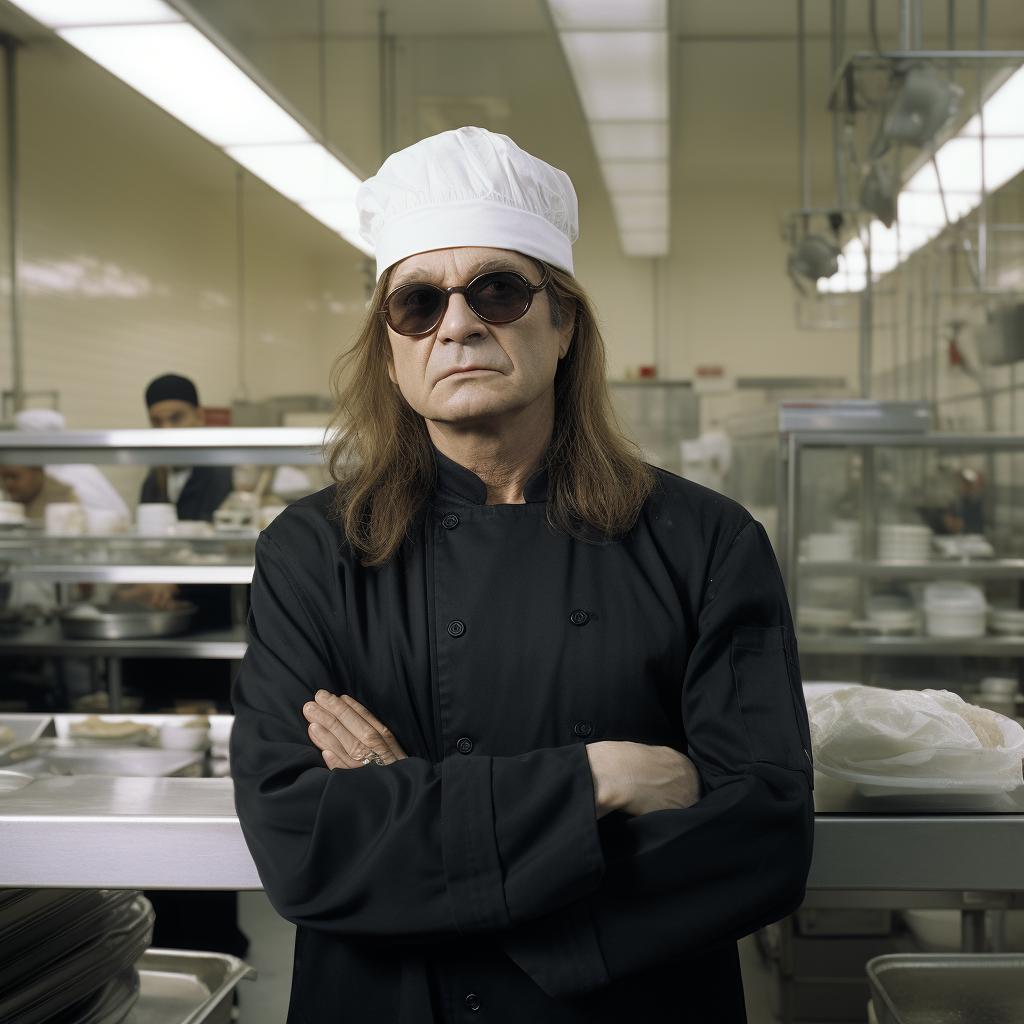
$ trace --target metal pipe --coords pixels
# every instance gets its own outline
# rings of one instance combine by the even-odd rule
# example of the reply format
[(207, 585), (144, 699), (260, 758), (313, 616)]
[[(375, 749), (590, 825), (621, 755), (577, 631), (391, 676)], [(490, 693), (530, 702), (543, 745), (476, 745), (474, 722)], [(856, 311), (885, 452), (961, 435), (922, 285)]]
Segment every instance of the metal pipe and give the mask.
[(900, 51), (906, 51), (910, 49), (910, 40), (911, 34), (910, 27), (910, 0), (900, 0), (898, 17), (899, 47)]
[(24, 381), (22, 315), (20, 281), (21, 242), (19, 172), (19, 138), (17, 108), (17, 69), (16, 52), (21, 43), (9, 34), (1, 34), (0, 42), (4, 50), (7, 169), (8, 233), (8, 265), (10, 304), (11, 389), (14, 413), (24, 408), (25, 396)]
[[(987, 200), (985, 151), (986, 147), (983, 107), (984, 75), (984, 61), (979, 61), (977, 72), (977, 110), (979, 122), (981, 174), (981, 184), (980, 201), (978, 209), (978, 247), (977, 260), (979, 289), (987, 288)], [(984, 51), (988, 44), (987, 0), (978, 0), (978, 49)]]
[(921, 0), (913, 0), (912, 4), (911, 21), (911, 48), (919, 51), (922, 47), (922, 5)]
[[(809, 150), (807, 116), (806, 46), (805, 0), (797, 0), (797, 57), (798, 103), (799, 167), (800, 193), (800, 207), (806, 210), (811, 206), (810, 154)], [(806, 228), (807, 217), (805, 215), (804, 222)]]
[[(844, 123), (845, 112), (838, 109), (839, 104), (833, 114), (834, 199), (837, 206), (845, 206), (847, 187), (846, 161), (843, 143), (844, 137)], [(845, 55), (846, 5), (844, 0), (832, 0), (830, 21), (831, 37), (831, 73), (834, 78), (842, 65)]]
[(247, 341), (246, 306), (245, 228), (244, 187), (245, 171), (240, 166), (236, 171), (236, 282), (237, 330), (237, 381), (236, 396), (239, 401), (248, 401), (246, 345)]
[(325, 142), (328, 137), (327, 104), (327, 76), (326, 31), (326, 0), (317, 0), (318, 30), (318, 77), (319, 121), (320, 132)]
[(382, 163), (390, 153), (389, 142), (389, 103), (387, 93), (387, 58), (386, 13), (383, 9), (378, 12), (378, 25), (379, 123), (381, 158)]
[(871, 392), (874, 303), (871, 259), (870, 224), (866, 236), (868, 242), (864, 245), (866, 265), (866, 278), (865, 287), (861, 294), (859, 313), (859, 360), (860, 394), (861, 398), (870, 398)]

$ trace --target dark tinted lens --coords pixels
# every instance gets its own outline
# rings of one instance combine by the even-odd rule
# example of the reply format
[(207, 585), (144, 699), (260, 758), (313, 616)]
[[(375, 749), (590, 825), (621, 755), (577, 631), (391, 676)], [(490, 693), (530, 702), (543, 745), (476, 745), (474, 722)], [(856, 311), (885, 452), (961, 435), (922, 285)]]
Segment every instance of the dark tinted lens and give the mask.
[(389, 297), (387, 309), (388, 319), (396, 331), (412, 335), (428, 333), (435, 325), (445, 300), (445, 293), (437, 287), (423, 284), (411, 284), (398, 289)]
[(509, 322), (522, 316), (530, 305), (531, 293), (524, 279), (512, 272), (496, 272), (481, 276), (472, 285), (467, 294), (467, 299), (472, 307), (483, 319), (497, 323)]

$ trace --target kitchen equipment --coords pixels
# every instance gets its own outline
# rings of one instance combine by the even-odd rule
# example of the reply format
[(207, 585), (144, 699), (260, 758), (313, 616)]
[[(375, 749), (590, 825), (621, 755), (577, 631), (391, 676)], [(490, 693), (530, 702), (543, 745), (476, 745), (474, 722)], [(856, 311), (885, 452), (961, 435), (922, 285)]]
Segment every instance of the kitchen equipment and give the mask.
[(899, 595), (888, 595), (884, 594), (871, 597), (865, 603), (866, 618), (851, 624), (856, 628), (886, 634), (914, 633), (919, 625), (921, 619), (910, 598)]
[(942, 556), (948, 558), (968, 559), (977, 558), (994, 558), (995, 551), (991, 544), (981, 534), (959, 534), (957, 535), (936, 536), (932, 538), (935, 547)]
[[(962, 916), (960, 910), (918, 909), (905, 909), (900, 912), (910, 930), (923, 950), (927, 952), (960, 952), (962, 943)], [(1003, 952), (1024, 952), (1024, 910), (1006, 910), (1003, 922)]]
[(21, 745), (33, 742), (39, 738), (52, 720), (52, 715), (44, 714), (16, 713), (0, 714), (0, 755), (4, 754), (9, 750)]
[(159, 537), (170, 535), (177, 522), (177, 510), (175, 505), (170, 503), (146, 503), (138, 505), (136, 512), (136, 531), (138, 535)]
[[(107, 606), (79, 606), (61, 611), (58, 617), (64, 636), (73, 639), (127, 639), (174, 635), (187, 630), (197, 609), (196, 604), (182, 603), (177, 607), (166, 610), (156, 610), (144, 605), (132, 602), (118, 602)], [(91, 608), (96, 610), (92, 612), (84, 611)]]
[(160, 726), (160, 742), (163, 749), (193, 751), (206, 749), (209, 744), (210, 736), (210, 726), (208, 721), (200, 724), (199, 720), (188, 720), (180, 723), (168, 723)]
[(910, 953), (880, 956), (868, 961), (866, 967), (874, 1008), (879, 1024), (951, 1024), (968, 1021), (972, 1024), (1019, 1024), (1024, 1017), (1024, 954), (1005, 954), (956, 953), (946, 954)]
[(157, 777), (169, 776), (184, 777), (199, 777), (202, 773), (203, 750), (168, 750), (140, 747), (79, 747), (56, 741), (43, 740), (15, 751), (0, 762), (0, 766), (36, 776), (53, 774), (64, 775), (91, 775)]
[(257, 972), (239, 959), (227, 954), (171, 949), (151, 948), (144, 953), (137, 963), (141, 986), (139, 999), (123, 1024), (228, 1024), (231, 1018), (232, 992), (242, 979), (254, 980)]
[(979, 586), (961, 582), (951, 581), (931, 583), (925, 587), (923, 600), (927, 632), (929, 636), (946, 637), (976, 637), (985, 635), (986, 627), (987, 603), (984, 592)]
[(44, 508), (44, 518), (45, 532), (52, 536), (75, 536), (83, 534), (85, 530), (85, 519), (82, 506), (76, 503), (49, 503)]
[(798, 606), (796, 613), (796, 621), (799, 629), (819, 630), (825, 632), (836, 631), (847, 627), (853, 622), (853, 612), (849, 609), (820, 607), (821, 606)]
[(932, 530), (928, 527), (923, 525), (895, 524), (882, 524), (878, 530), (878, 560), (887, 562), (924, 561), (929, 559), (931, 551)]

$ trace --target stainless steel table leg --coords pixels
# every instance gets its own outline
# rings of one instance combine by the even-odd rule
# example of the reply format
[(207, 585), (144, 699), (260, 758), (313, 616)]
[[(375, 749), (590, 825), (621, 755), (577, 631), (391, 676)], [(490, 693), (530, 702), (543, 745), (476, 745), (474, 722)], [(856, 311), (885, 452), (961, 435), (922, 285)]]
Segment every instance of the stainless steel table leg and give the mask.
[(109, 707), (111, 713), (120, 713), (122, 702), (122, 689), (121, 658), (117, 656), (110, 656), (107, 660), (107, 676)]
[(961, 911), (962, 921), (962, 952), (969, 953), (982, 953), (985, 949), (985, 910), (969, 910), (965, 909)]

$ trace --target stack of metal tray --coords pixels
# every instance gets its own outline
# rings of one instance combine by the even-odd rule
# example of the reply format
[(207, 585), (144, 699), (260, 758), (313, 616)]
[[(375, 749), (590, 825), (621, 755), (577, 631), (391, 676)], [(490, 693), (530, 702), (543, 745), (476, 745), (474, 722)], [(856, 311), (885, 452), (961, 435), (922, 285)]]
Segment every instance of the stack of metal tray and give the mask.
[(867, 962), (866, 968), (872, 995), (873, 1008), (879, 1024), (1024, 1024), (1024, 954), (912, 954), (882, 955)]
[(140, 996), (123, 1024), (228, 1024), (231, 1018), (232, 992), (241, 979), (255, 979), (256, 971), (237, 958), (227, 954), (169, 949), (151, 948), (136, 963), (141, 983)]

